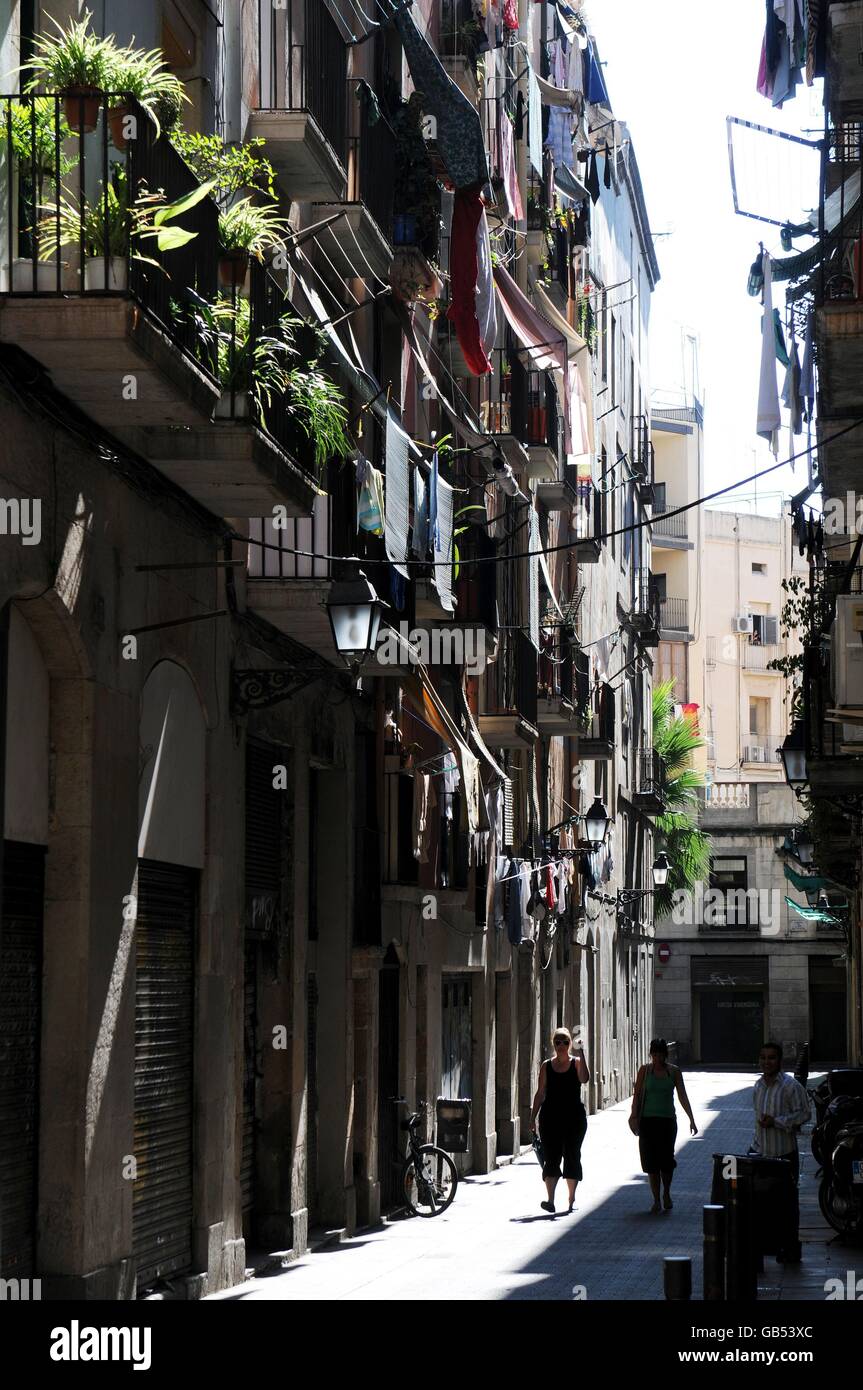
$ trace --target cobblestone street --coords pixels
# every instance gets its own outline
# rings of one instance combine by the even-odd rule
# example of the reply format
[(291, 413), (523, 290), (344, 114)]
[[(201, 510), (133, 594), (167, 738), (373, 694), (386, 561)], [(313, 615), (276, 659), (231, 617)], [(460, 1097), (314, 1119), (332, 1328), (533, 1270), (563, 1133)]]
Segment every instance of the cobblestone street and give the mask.
[[(661, 1300), (664, 1255), (687, 1254), (693, 1258), (693, 1297), (700, 1299), (702, 1206), (709, 1201), (713, 1152), (745, 1152), (752, 1135), (751, 1091), (755, 1075), (741, 1072), (691, 1072), (686, 1079), (700, 1133), (691, 1139), (679, 1114), (678, 1166), (673, 1187), (674, 1210), (652, 1216), (646, 1178), (640, 1173), (637, 1143), (627, 1127), (628, 1103), (591, 1117), (583, 1152), (585, 1180), (578, 1190), (574, 1214), (545, 1215), (538, 1207), (544, 1193), (532, 1152), (488, 1175), (463, 1179), (451, 1208), (440, 1219), (397, 1219), (344, 1241), (336, 1238), (296, 1263), (214, 1297), (223, 1299), (396, 1300), (418, 1297), (461, 1300), (572, 1299), (574, 1286), (583, 1284), (587, 1300)], [(767, 1258), (759, 1284), (759, 1299), (823, 1299), (825, 1278), (841, 1276), (855, 1264), (855, 1252), (826, 1243), (832, 1236), (819, 1213), (813, 1161), (805, 1135), (801, 1142), (801, 1233), (805, 1255), (799, 1268), (786, 1268)]]

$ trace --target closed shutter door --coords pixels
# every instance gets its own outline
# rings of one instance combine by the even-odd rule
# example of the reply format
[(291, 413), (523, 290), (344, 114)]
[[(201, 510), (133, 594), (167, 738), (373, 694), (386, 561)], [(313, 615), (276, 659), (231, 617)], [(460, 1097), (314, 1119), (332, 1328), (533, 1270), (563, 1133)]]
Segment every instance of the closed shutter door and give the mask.
[(401, 1116), (399, 1109), (393, 1102), (399, 1091), (399, 998), (400, 972), (397, 966), (385, 964), (379, 974), (379, 1021), (378, 1130), (379, 1144), (378, 1167), (380, 1182), (381, 1210), (390, 1210), (404, 1200), (399, 1188), (401, 1157), (404, 1147), (399, 1126)]
[(317, 1220), (319, 1206), (318, 1199), (318, 1111), (319, 1105), (317, 1067), (317, 1019), (318, 989), (315, 975), (309, 975), (307, 983), (307, 1037), (308, 1059), (307, 1146), (307, 1202), (311, 1225)]
[(442, 986), (442, 1059), (441, 1096), (448, 1099), (470, 1099), (472, 1095), (472, 1030), (471, 983), (469, 978), (445, 981)]
[(0, 936), (0, 1274), (4, 1277), (27, 1278), (34, 1274), (38, 1146), (39, 1056), (44, 850), (41, 846), (5, 841), (3, 869), (3, 918)]
[(255, 1149), (256, 1139), (256, 1104), (258, 1025), (257, 991), (258, 987), (258, 944), (253, 940), (246, 940), (244, 962), (244, 1046), (243, 1113), (241, 1169), (242, 1208), (245, 1223), (254, 1205)]
[(197, 871), (150, 861), (139, 861), (136, 937), (135, 1144), (137, 1167), (133, 1205), (133, 1244), (139, 1287), (187, 1269), (191, 1265), (192, 1170), (194, 931), (197, 894)]

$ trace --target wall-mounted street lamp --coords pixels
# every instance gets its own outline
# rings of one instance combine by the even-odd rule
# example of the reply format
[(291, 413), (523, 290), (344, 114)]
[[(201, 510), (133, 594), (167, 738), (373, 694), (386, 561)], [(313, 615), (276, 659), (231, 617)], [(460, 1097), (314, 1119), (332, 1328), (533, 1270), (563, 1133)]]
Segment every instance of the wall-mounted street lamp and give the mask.
[(813, 863), (814, 859), (815, 841), (808, 829), (804, 826), (797, 826), (788, 831), (782, 845), (777, 851), (779, 855), (785, 857), (790, 856), (796, 859), (801, 866), (809, 868)]
[(599, 848), (605, 840), (610, 820), (607, 810), (601, 800), (597, 797), (585, 816), (585, 825), (586, 837), (595, 849)]
[(662, 851), (657, 857), (652, 865), (653, 889), (630, 889), (618, 890), (616, 903), (619, 910), (631, 906), (645, 898), (653, 896), (657, 889), (666, 885), (668, 879), (670, 867), (666, 853)]
[(360, 561), (354, 557), (342, 563), (355, 568), (354, 572), (332, 583), (326, 606), (336, 649), (353, 675), (357, 673), (363, 664), (375, 651), (384, 604), (365, 575), (359, 568)]
[(778, 750), (782, 763), (787, 784), (798, 795), (807, 782), (807, 755), (804, 725), (796, 723)]

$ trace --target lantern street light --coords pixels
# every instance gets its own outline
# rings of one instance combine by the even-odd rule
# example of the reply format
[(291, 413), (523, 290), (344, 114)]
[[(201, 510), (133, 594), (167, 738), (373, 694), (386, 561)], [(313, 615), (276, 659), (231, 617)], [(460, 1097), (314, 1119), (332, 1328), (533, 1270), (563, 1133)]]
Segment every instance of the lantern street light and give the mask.
[(807, 782), (807, 758), (805, 732), (802, 723), (796, 723), (778, 750), (782, 763), (787, 784), (794, 790), (797, 796)]
[(813, 862), (814, 858), (815, 840), (806, 827), (798, 827), (793, 834), (793, 853), (802, 866), (810, 866)]
[(333, 582), (326, 604), (335, 646), (350, 671), (355, 674), (375, 650), (384, 604), (365, 575), (359, 568), (360, 561), (354, 556), (343, 563), (356, 568), (354, 573)]
[(595, 848), (599, 848), (605, 840), (610, 820), (607, 810), (601, 800), (597, 797), (585, 817), (585, 828), (587, 838)]
[(652, 868), (653, 881), (656, 888), (663, 887), (667, 884), (670, 868), (667, 854), (663, 851), (658, 856), (654, 862)]

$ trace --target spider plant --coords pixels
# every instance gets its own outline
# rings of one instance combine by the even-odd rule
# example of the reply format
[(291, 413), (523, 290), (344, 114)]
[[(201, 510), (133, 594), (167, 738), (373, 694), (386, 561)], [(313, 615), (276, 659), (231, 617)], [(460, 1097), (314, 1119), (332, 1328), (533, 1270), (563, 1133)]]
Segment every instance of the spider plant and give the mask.
[(279, 248), (290, 230), (287, 221), (280, 216), (278, 208), (275, 204), (254, 204), (249, 196), (238, 201), (220, 214), (219, 221), (219, 236), (223, 254), (242, 253), (254, 256), (262, 262), (266, 252)]
[[(133, 97), (149, 114), (157, 127), (157, 133), (161, 132), (160, 111), (163, 115), (176, 108), (175, 120), (180, 112), (183, 102), (189, 99), (181, 83), (167, 67), (159, 50), (144, 51), (130, 46), (117, 51), (112, 78), (114, 92)], [(115, 118), (112, 124), (115, 144), (119, 144), (122, 118), (126, 113), (125, 105), (117, 104), (110, 113)]]
[(101, 38), (90, 29), (92, 13), (86, 10), (79, 22), (71, 18), (65, 30), (57, 20), (48, 16), (57, 34), (39, 35), (33, 39), (33, 55), (22, 68), (34, 74), (27, 86), (28, 91), (36, 90), (40, 85), (49, 87), (57, 92), (102, 92), (112, 90), (119, 52), (113, 37)]
[[(165, 225), (181, 216), (208, 195), (211, 185), (201, 185), (182, 198), (166, 204), (163, 192), (145, 193), (130, 204), (127, 173), (124, 164), (114, 163), (107, 186), (103, 185), (93, 200), (85, 199), (83, 207), (64, 197), (40, 222), (40, 259), (48, 259), (59, 241), (60, 246), (79, 245), (83, 239), (85, 257), (123, 257), (138, 241), (152, 240), (160, 252), (177, 249), (195, 238), (198, 234), (179, 227)], [(158, 262), (133, 248), (133, 258), (161, 267)]]
[(26, 177), (32, 170), (39, 182), (46, 178), (65, 175), (77, 166), (77, 157), (72, 157), (64, 151), (63, 144), (70, 137), (70, 128), (63, 112), (58, 110), (53, 96), (32, 96), (8, 102), (2, 133), (7, 134), (19, 169)]

